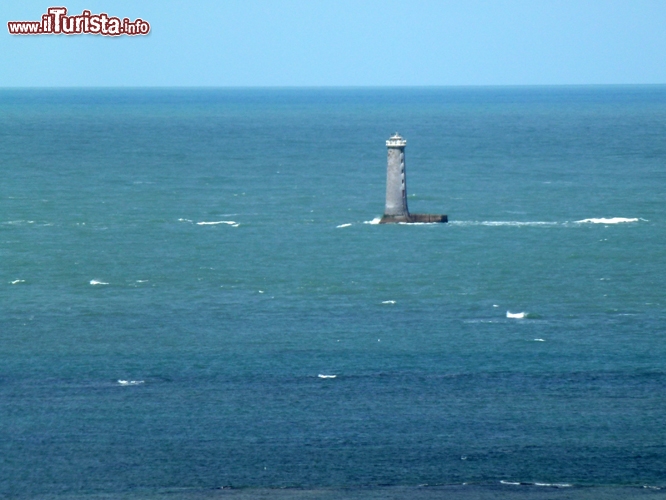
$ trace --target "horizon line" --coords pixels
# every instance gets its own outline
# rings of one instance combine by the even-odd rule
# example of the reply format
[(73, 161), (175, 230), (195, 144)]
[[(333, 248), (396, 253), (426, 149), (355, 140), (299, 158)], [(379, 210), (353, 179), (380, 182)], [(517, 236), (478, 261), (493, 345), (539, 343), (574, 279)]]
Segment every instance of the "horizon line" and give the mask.
[(156, 89), (209, 90), (222, 89), (291, 90), (308, 89), (312, 90), (319, 89), (325, 90), (346, 89), (437, 89), (448, 88), (452, 89), (481, 88), (567, 88), (600, 87), (653, 87), (666, 86), (666, 83), (586, 83), (582, 84), (463, 84), (441, 85), (65, 85), (43, 86), (0, 86), (0, 90), (84, 90), (107, 89), (141, 90)]

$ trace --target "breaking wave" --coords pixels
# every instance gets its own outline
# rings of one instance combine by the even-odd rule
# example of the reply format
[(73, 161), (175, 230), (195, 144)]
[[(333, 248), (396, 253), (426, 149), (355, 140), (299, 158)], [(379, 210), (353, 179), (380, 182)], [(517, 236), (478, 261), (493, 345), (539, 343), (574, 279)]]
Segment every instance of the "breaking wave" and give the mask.
[(12, 221), (6, 221), (1, 224), (6, 225), (14, 225), (29, 224), (33, 224), (36, 222), (33, 220), (14, 220)]
[(500, 483), (505, 485), (522, 486), (536, 486), (545, 487), (562, 488), (566, 488), (574, 486), (568, 483), (551, 483), (529, 482), (520, 482), (500, 480)]
[(422, 225), (436, 225), (438, 226), (442, 224), (438, 222), (398, 222), (399, 225), (419, 226)]
[(209, 221), (211, 222), (206, 221), (198, 222), (195, 224), (200, 225), (216, 225), (223, 224), (230, 225), (234, 227), (238, 227), (238, 223), (234, 221), (230, 221), (224, 220), (222, 221)]
[(523, 312), (516, 313), (512, 313), (509, 311), (506, 312), (506, 316), (507, 318), (518, 319), (523, 319), (525, 318), (527, 313)]
[(560, 224), (559, 222), (537, 221), (451, 221), (448, 223), (452, 225), (467, 226), (552, 226)]
[(575, 221), (577, 223), (584, 223), (605, 224), (615, 224), (624, 223), (637, 222), (645, 219), (634, 218), (630, 218), (615, 217), (611, 218), (592, 218)]
[(118, 384), (122, 386), (127, 386), (144, 384), (144, 380), (128, 380), (118, 379)]
[[(566, 226), (573, 222), (568, 221), (556, 222), (558, 221), (450, 221), (449, 224), (456, 226), (507, 226), (511, 227), (532, 226), (542, 227), (547, 226)], [(632, 218), (614, 217), (612, 218), (590, 218), (581, 220), (573, 221), (576, 224), (588, 223), (599, 224), (610, 224), (629, 223), (648, 220), (640, 218)]]

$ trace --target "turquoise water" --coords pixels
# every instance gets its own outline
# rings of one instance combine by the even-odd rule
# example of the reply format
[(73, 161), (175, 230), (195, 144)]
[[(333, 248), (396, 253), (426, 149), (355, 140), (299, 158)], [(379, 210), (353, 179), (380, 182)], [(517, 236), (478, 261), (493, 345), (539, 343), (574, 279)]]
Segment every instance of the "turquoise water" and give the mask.
[[(386, 487), (414, 489), (419, 485), (473, 485), (477, 490), (535, 488), (501, 483), (569, 484), (569, 492), (592, 487), (666, 487), (666, 251), (666, 86), (648, 87), (456, 88), (429, 89), (1, 90), (0, 99), (0, 496), (33, 498), (111, 494), (142, 498), (172, 489), (196, 493), (218, 487), (327, 489), (364, 488), (369, 496)], [(411, 211), (449, 214), (449, 225), (372, 225), (383, 210), (387, 138), (397, 130), (406, 138), (407, 187)]]

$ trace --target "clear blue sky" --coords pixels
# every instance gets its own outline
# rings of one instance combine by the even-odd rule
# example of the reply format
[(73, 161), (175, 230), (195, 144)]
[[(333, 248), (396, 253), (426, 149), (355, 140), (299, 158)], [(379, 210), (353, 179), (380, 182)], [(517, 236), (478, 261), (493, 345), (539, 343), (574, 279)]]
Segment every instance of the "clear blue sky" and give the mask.
[[(666, 84), (666, 0), (408, 0), (220, 0), (216, 1), (126, 0), (17, 1), (1, 0), (2, 32), (0, 36), (0, 87), (103, 86), (349, 86), (603, 84)], [(152, 30), (148, 36), (112, 38), (92, 35), (62, 36), (13, 36), (8, 34), (7, 20), (39, 20), (51, 5), (62, 5), (78, 15), (84, 9), (132, 19), (139, 17), (150, 22)]]

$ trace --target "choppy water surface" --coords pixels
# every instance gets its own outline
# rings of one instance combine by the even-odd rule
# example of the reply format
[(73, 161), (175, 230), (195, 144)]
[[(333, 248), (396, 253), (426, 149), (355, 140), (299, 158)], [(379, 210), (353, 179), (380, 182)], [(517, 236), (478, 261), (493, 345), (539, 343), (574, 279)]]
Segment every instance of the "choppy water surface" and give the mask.
[[(0, 90), (0, 495), (19, 497), (122, 495), (126, 497), (240, 496), (288, 486), (293, 496), (431, 498), (455, 493), (462, 498), (490, 498), (494, 495), (594, 495), (595, 487), (623, 497), (660, 495), (666, 484), (666, 372), (665, 284), (666, 87), (582, 87), (554, 88), (284, 90)], [(449, 213), (449, 225), (379, 225), (371, 223), (383, 210), (387, 137), (397, 130), (406, 138), (409, 205), (414, 212)]]

